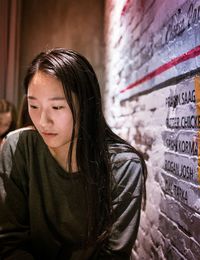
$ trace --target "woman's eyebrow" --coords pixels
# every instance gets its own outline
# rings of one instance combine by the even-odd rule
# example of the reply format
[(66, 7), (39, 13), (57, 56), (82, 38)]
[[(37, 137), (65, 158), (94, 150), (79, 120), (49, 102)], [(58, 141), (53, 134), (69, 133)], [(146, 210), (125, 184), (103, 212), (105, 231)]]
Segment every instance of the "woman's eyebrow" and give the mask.
[(53, 98), (49, 98), (49, 100), (66, 100), (66, 98), (64, 97), (51, 97)]
[[(66, 100), (66, 98), (64, 97), (51, 97), (53, 98), (49, 98), (47, 99), (53, 101), (56, 100)], [(33, 100), (37, 100), (37, 98), (33, 96), (27, 96), (28, 99)]]
[(27, 96), (27, 99), (36, 100), (37, 98), (33, 96)]

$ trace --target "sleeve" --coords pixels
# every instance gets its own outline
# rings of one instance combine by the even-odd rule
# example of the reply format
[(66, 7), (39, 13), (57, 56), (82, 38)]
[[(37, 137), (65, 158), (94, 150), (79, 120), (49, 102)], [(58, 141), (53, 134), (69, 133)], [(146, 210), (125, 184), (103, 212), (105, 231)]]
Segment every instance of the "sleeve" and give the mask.
[(99, 260), (113, 259), (114, 260), (126, 260), (131, 259), (131, 252), (137, 236), (139, 226), (140, 216), (142, 197), (142, 183), (143, 179), (142, 168), (140, 160), (133, 158), (133, 159), (114, 163), (113, 171), (114, 179), (114, 184), (112, 198), (113, 209), (114, 219), (114, 223), (112, 229), (111, 234), (107, 242), (101, 248), (97, 258)]
[(29, 240), (30, 238), (29, 233), (29, 229), (28, 202), (28, 194), (26, 186), (26, 181), (23, 177), (24, 167), (24, 159), (21, 155), (19, 151), (17, 153), (15, 144), (9, 142), (9, 140), (6, 140), (1, 150), (0, 155), (0, 260), (31, 260), (35, 258), (29, 253)]

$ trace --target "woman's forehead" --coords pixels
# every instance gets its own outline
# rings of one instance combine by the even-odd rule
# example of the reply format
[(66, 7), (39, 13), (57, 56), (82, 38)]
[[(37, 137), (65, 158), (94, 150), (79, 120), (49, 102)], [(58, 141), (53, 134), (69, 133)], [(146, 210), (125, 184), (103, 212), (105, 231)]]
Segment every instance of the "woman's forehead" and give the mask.
[(42, 72), (37, 72), (33, 77), (30, 82), (28, 86), (28, 96), (41, 96), (49, 98), (53, 98), (57, 96), (60, 97), (65, 97), (62, 83), (55, 77), (46, 73)]

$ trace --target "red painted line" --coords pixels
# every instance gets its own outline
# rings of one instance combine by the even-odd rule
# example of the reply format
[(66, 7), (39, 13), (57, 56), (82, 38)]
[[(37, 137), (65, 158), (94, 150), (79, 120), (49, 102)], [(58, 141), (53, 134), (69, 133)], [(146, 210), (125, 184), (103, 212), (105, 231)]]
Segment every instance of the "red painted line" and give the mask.
[(167, 70), (182, 62), (190, 59), (200, 55), (200, 45), (193, 49), (183, 54), (178, 57), (175, 58), (168, 62), (169, 63), (164, 64), (148, 74), (142, 78), (133, 83), (129, 85), (125, 88), (120, 91), (120, 93), (124, 93), (124, 92), (137, 86), (149, 80)]
[(123, 7), (123, 8), (121, 12), (121, 16), (124, 16), (130, 6), (130, 2), (132, 1), (128, 0), (127, 0), (124, 6)]

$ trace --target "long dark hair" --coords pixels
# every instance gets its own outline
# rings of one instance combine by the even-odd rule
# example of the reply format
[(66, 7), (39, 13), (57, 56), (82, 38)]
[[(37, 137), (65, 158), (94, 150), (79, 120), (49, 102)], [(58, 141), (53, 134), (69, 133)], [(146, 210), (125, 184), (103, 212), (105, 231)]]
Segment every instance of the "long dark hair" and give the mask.
[[(72, 157), (72, 153), (75, 135), (75, 126), (77, 122), (79, 126), (76, 153), (76, 157), (79, 171), (83, 172), (84, 176), (88, 205), (88, 241), (94, 241), (104, 239), (108, 236), (112, 225), (111, 187), (111, 173), (110, 158), (108, 150), (109, 144), (118, 142), (123, 143), (127, 143), (116, 135), (115, 135), (107, 124), (103, 115), (101, 97), (99, 84), (95, 73), (91, 65), (85, 57), (74, 51), (61, 48), (57, 48), (39, 54), (32, 62), (28, 69), (24, 82), (25, 90), (27, 92), (29, 83), (36, 72), (41, 71), (48, 74), (53, 75), (62, 83), (67, 102), (72, 112), (74, 122), (72, 134), (72, 139), (68, 155), (69, 172), (72, 171), (71, 165)], [(78, 114), (73, 96), (75, 94), (79, 107)]]
[(33, 124), (29, 115), (28, 110), (28, 103), (26, 95), (25, 94), (22, 98), (22, 100), (20, 104), (18, 115), (17, 124), (17, 128), (20, 128), (29, 126), (33, 125)]

